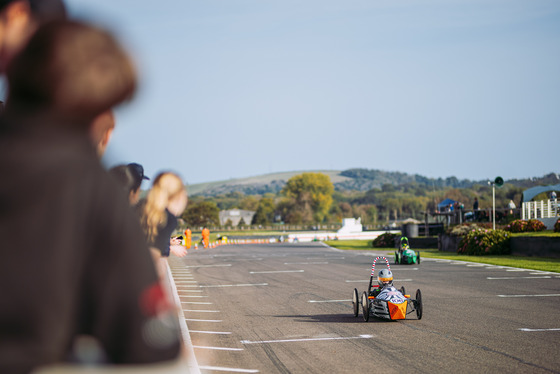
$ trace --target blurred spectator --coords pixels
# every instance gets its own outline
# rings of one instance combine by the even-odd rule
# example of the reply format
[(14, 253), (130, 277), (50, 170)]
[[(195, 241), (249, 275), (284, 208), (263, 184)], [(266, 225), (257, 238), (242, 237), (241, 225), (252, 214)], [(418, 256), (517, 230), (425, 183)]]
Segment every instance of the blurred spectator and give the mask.
[(191, 227), (187, 227), (184, 232), (185, 246), (187, 249), (191, 249), (192, 243), (192, 232), (190, 228)]
[(50, 21), (66, 18), (66, 10), (62, 0), (0, 0), (0, 19), (2, 23), (0, 35), (0, 72), (5, 72), (6, 68), (13, 58), (25, 45), (31, 36), (40, 25)]
[(513, 210), (516, 209), (516, 206), (514, 202), (512, 201), (514, 200), (510, 200), (510, 202), (508, 204), (509, 214), (511, 215), (513, 214)]
[(478, 220), (479, 216), (479, 211), (478, 213), (479, 208), (479, 204), (478, 199), (476, 196), (474, 199), (473, 207), (474, 215), (474, 219), (477, 220)]
[(201, 233), (202, 237), (203, 247), (208, 250), (210, 243), (209, 244), (210, 239), (210, 232), (208, 228), (206, 227), (204, 227)]
[(29, 42), (27, 46), (13, 61), (7, 70), (9, 90), (5, 113), (23, 117), (37, 123), (40, 117), (50, 118), (51, 122), (41, 121), (41, 127), (49, 126), (64, 127), (74, 132), (89, 132), (94, 118), (109, 110), (115, 105), (130, 98), (136, 89), (136, 71), (130, 59), (110, 35), (79, 23), (58, 21), (47, 24)]
[(132, 163), (127, 165), (119, 165), (110, 169), (109, 172), (119, 183), (123, 188), (129, 200), (129, 202), (133, 207), (138, 203), (140, 195), (140, 189), (143, 179), (149, 180), (149, 178), (144, 175), (144, 170), (142, 166), (136, 163)]
[(141, 221), (143, 228), (155, 259), (165, 258), (169, 256), (170, 252), (177, 256), (182, 257), (186, 255), (187, 251), (176, 238), (171, 239), (171, 236), (177, 225), (177, 216), (181, 215), (186, 207), (187, 203), (187, 194), (183, 183), (180, 178), (176, 174), (169, 172), (165, 172), (159, 174), (154, 180), (151, 190), (147, 194), (144, 204), (142, 208)]
[(4, 285), (0, 302), (0, 373), (26, 373), (36, 367), (71, 360), (84, 363), (92, 356), (75, 344), (82, 335), (90, 336), (98, 342), (103, 351), (89, 364), (112, 363), (148, 363), (174, 359), (181, 349), (175, 312), (169, 304), (160, 285), (136, 216), (124, 200), (117, 184), (101, 166), (89, 136), (89, 127), (95, 117), (130, 97), (136, 88), (136, 77), (131, 60), (111, 35), (101, 30), (76, 22), (56, 21), (40, 28), (8, 68), (8, 100), (0, 128), (0, 191), (0, 246), (3, 255), (0, 264), (0, 284)]

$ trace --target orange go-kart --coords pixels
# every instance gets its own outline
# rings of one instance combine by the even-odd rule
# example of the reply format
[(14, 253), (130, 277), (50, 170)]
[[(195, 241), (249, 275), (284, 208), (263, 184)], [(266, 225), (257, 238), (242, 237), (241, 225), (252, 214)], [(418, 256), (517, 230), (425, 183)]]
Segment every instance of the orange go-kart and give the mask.
[(358, 290), (355, 288), (353, 292), (353, 308), (354, 316), (357, 317), (359, 313), (359, 306), (362, 306), (363, 317), (366, 322), (369, 320), (370, 315), (381, 319), (398, 320), (405, 319), (407, 315), (416, 312), (417, 319), (421, 319), (423, 310), (422, 303), (422, 296), (419, 288), (416, 292), (416, 298), (414, 299), (407, 295), (404, 286), (397, 290), (394, 286), (386, 286), (375, 296), (376, 292), (372, 292), (379, 286), (373, 285), (376, 262), (380, 259), (386, 260), (387, 267), (390, 271), (389, 261), (384, 257), (376, 257), (373, 262), (368, 291), (364, 291), (360, 300), (358, 296)]

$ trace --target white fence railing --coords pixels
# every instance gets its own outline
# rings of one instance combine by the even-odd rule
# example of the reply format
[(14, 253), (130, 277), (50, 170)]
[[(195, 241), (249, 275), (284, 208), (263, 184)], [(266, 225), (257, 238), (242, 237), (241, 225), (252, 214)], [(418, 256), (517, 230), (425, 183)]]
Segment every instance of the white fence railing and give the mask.
[(559, 204), (557, 199), (552, 200), (547, 200), (524, 202), (522, 205), (522, 213), (521, 218), (525, 220), (531, 219), (548, 218), (553, 218), (559, 216), (560, 214)]

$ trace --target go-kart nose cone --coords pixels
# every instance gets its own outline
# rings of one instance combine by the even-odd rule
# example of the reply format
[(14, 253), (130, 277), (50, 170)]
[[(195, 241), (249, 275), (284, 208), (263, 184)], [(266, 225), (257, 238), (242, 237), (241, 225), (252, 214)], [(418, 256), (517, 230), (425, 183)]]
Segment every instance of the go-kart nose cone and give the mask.
[(403, 303), (399, 304), (395, 304), (391, 302), (387, 302), (390, 314), (390, 318), (393, 320), (406, 319), (407, 301)]

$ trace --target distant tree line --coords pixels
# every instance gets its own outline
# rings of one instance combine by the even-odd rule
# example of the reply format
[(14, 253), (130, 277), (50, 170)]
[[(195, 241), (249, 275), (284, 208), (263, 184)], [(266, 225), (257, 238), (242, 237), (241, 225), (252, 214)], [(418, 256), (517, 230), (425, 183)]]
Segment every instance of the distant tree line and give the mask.
[[(486, 182), (472, 182), (451, 177), (444, 179), (430, 179), (416, 175), (400, 174), (402, 184), (394, 184), (394, 180), (399, 178), (399, 173), (391, 173), (392, 182), (383, 184), (378, 188), (372, 188), (366, 191), (348, 190), (336, 190), (329, 177), (321, 173), (302, 173), (291, 178), (279, 192), (251, 195), (237, 191), (213, 196), (192, 196), (183, 217), (187, 224), (194, 226), (219, 226), (219, 211), (237, 208), (256, 212), (252, 222), (246, 224), (267, 226), (275, 224), (317, 224), (340, 223), (342, 219), (348, 217), (361, 218), (363, 224), (383, 226), (391, 221), (412, 218), (423, 220), (425, 212), (436, 212), (438, 203), (447, 198), (463, 203), (465, 210), (472, 210), (475, 197), (479, 200), (479, 209), (488, 209), (492, 207), (492, 187)], [(496, 208), (505, 209), (511, 200), (520, 208), (523, 190), (536, 185), (559, 183), (556, 174), (551, 174), (539, 179), (506, 181), (503, 187), (496, 189)], [(354, 181), (362, 179), (370, 179), (383, 180), (385, 172), (365, 169), (352, 169), (342, 172), (344, 176), (352, 177)]]

